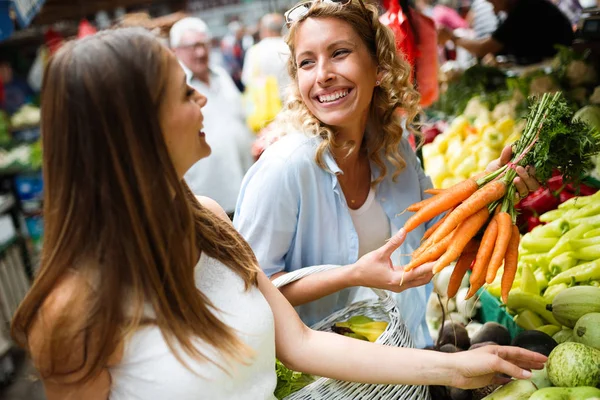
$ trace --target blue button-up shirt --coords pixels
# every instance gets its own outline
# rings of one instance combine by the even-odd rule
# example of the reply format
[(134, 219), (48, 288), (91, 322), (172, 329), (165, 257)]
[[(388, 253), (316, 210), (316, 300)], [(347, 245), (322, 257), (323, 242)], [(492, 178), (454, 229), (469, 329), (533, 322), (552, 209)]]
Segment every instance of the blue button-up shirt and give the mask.
[[(281, 271), (289, 272), (305, 267), (319, 265), (346, 265), (355, 263), (358, 259), (359, 241), (346, 201), (336, 175), (342, 172), (329, 152), (325, 152), (324, 159), (327, 170), (319, 167), (315, 161), (315, 151), (321, 139), (317, 137), (308, 137), (300, 133), (293, 133), (285, 136), (268, 148), (245, 176), (236, 207), (234, 225), (252, 247), (264, 272), (269, 276)], [(425, 175), (415, 154), (407, 141), (403, 140), (401, 144), (401, 153), (407, 165), (394, 182), (392, 178), (393, 167), (389, 162), (387, 176), (376, 188), (376, 198), (382, 206), (390, 221), (391, 230), (390, 237), (413, 214), (409, 212), (402, 213), (408, 206), (428, 197), (423, 190), (432, 187), (431, 180)], [(432, 342), (425, 321), (426, 304), (432, 289), (432, 283), (425, 286), (407, 290), (395, 296), (404, 320), (412, 334), (416, 345), (421, 348)], [(374, 295), (371, 290), (364, 288), (350, 288), (296, 308), (305, 324), (312, 325), (351, 303)], [(392, 256), (393, 265), (405, 265), (410, 259), (409, 255), (420, 245), (421, 238), (431, 222), (418, 227), (408, 235), (404, 243)], [(378, 176), (377, 165), (371, 164), (374, 176)]]

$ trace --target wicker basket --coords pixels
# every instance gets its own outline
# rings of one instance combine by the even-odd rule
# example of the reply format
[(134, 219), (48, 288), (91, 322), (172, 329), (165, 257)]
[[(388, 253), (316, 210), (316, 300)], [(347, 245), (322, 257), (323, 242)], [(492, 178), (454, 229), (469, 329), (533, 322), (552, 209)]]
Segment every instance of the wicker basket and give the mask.
[[(327, 378), (320, 378), (311, 384), (285, 398), (287, 400), (368, 400), (372, 399), (383, 400), (426, 400), (430, 398), (427, 386), (417, 386), (373, 384), (367, 384), (339, 381)], [(386, 291), (378, 289), (372, 289), (379, 298), (357, 302), (333, 314), (312, 326), (312, 329), (323, 331), (331, 331), (331, 326), (336, 322), (345, 320), (356, 315), (362, 315), (370, 317), (376, 320), (385, 321), (389, 323), (386, 329), (376, 342), (380, 344), (398, 347), (414, 348), (414, 344), (409, 332), (401, 318), (393, 298)], [(281, 287), (298, 280), (308, 275), (333, 269), (340, 266), (327, 265), (303, 268), (281, 276), (273, 281), (276, 287)]]

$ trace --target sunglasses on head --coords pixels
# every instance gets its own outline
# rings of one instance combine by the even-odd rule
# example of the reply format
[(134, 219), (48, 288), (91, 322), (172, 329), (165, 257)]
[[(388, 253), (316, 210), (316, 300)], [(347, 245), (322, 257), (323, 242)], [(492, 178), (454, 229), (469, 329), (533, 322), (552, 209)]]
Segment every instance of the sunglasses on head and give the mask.
[[(315, 3), (325, 3), (336, 4), (340, 6), (345, 6), (349, 4), (353, 0), (310, 0), (299, 4), (290, 9), (284, 14), (286, 21), (288, 25), (293, 23), (299, 20), (307, 14), (311, 8)], [(362, 0), (358, 0), (362, 8), (366, 18), (369, 19), (368, 15), (369, 15), (366, 7)]]

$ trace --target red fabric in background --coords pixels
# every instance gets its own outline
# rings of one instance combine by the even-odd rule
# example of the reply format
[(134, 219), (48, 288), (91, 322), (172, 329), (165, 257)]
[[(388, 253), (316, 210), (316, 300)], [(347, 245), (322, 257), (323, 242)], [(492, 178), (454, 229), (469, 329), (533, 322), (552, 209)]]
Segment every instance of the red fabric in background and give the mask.
[(380, 17), (380, 21), (391, 29), (395, 37), (397, 51), (404, 56), (407, 62), (411, 65), (413, 73), (412, 79), (421, 95), (420, 106), (427, 107), (434, 103), (439, 97), (438, 74), (437, 33), (434, 21), (415, 10), (410, 10), (413, 23), (418, 36), (418, 43), (408, 20), (401, 9), (397, 0), (384, 0), (384, 6), (387, 6), (387, 11)]

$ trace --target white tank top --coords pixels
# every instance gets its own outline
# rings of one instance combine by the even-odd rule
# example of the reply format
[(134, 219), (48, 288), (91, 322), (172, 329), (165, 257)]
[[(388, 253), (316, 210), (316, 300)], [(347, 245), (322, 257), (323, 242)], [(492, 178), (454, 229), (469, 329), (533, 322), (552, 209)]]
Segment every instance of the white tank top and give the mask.
[[(258, 288), (254, 286), (246, 292), (242, 278), (221, 262), (202, 254), (195, 271), (196, 285), (210, 300), (219, 311), (216, 313), (224, 323), (239, 332), (239, 337), (256, 353), (251, 365), (236, 364), (233, 368), (227, 368), (228, 374), (211, 363), (199, 361), (188, 356), (183, 352), (179, 352), (185, 363), (198, 374), (193, 373), (178, 361), (165, 342), (158, 327), (154, 326), (145, 327), (136, 332), (125, 345), (123, 358), (120, 364), (109, 369), (113, 381), (109, 400), (239, 400), (243, 399), (274, 400), (274, 390), (276, 385), (274, 319), (269, 305)], [(198, 348), (209, 357), (221, 361), (218, 351), (202, 342), (198, 338)]]
[(355, 210), (349, 209), (352, 220), (359, 239), (359, 258), (368, 253), (381, 247), (390, 237), (390, 222), (380, 203), (376, 200), (375, 191), (372, 187), (364, 204), (359, 209)]

